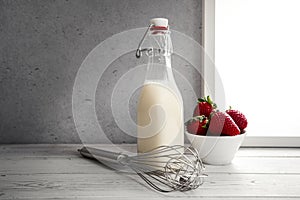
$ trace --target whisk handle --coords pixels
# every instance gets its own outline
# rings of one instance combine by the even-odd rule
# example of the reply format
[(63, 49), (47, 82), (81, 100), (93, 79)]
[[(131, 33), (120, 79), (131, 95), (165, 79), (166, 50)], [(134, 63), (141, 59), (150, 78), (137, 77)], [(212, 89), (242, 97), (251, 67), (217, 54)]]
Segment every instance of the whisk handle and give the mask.
[(121, 160), (125, 155), (124, 155), (121, 153), (117, 153), (100, 149), (89, 147), (84, 147), (80, 149), (78, 149), (78, 150), (82, 156), (87, 158), (99, 160), (104, 160), (112, 162), (120, 162)]

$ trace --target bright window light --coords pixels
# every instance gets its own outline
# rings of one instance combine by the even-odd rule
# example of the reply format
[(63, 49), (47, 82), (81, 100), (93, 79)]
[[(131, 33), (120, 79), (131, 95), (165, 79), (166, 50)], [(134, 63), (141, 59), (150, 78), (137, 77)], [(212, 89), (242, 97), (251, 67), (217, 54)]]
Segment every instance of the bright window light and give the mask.
[(247, 117), (249, 121), (249, 126), (247, 130), (249, 136), (300, 136), (300, 43), (300, 0), (216, 0), (215, 21), (216, 25), (215, 34), (215, 62), (222, 79), (225, 88), (226, 102), (235, 108), (242, 111)]

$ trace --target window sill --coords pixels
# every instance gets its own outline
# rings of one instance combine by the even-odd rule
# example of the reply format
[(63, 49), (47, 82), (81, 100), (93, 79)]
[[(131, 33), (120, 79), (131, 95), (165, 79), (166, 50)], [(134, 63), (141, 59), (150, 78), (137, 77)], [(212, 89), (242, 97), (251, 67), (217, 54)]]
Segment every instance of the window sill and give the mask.
[(276, 136), (246, 136), (246, 137), (242, 145), (242, 147), (300, 147), (300, 137), (288, 137)]

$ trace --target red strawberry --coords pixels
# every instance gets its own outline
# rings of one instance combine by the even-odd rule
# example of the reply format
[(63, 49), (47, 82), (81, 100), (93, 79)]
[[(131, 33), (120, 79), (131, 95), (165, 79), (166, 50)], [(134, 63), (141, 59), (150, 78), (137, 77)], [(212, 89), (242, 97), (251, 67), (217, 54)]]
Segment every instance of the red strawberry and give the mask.
[(200, 98), (198, 99), (198, 103), (194, 110), (193, 116), (197, 116), (204, 115), (207, 117), (209, 117), (211, 112), (218, 106), (213, 102), (209, 96), (206, 97), (208, 98), (203, 97), (205, 98)]
[(231, 117), (226, 113), (222, 112), (216, 112), (212, 114), (209, 125), (208, 131), (213, 135), (227, 135), (232, 136), (240, 134), (240, 132), (241, 132), (239, 128), (235, 123)]
[(208, 119), (203, 115), (202, 116), (198, 116), (194, 117), (190, 120), (187, 123), (187, 131), (190, 133), (197, 135), (206, 135), (207, 128), (206, 124), (208, 123)]
[(247, 127), (248, 123), (248, 122), (244, 114), (237, 110), (232, 110), (230, 106), (229, 110), (226, 110), (226, 113), (229, 114), (234, 121), (236, 123), (240, 130), (242, 130), (242, 131)]

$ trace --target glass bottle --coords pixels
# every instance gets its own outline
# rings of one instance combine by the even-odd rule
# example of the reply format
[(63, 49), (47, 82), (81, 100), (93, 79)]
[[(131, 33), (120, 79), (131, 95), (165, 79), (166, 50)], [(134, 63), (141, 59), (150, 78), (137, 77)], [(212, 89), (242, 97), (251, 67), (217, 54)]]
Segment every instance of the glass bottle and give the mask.
[(163, 18), (155, 18), (150, 21), (150, 27), (148, 35), (146, 36), (149, 46), (147, 49), (148, 62), (146, 76), (144, 84), (142, 87), (138, 102), (137, 115), (137, 123), (138, 127), (137, 136), (137, 144), (138, 152), (141, 153), (147, 152), (159, 146), (166, 145), (184, 145), (184, 133), (183, 104), (181, 95), (174, 78), (171, 65), (171, 55), (173, 51), (168, 24), (168, 20)]

